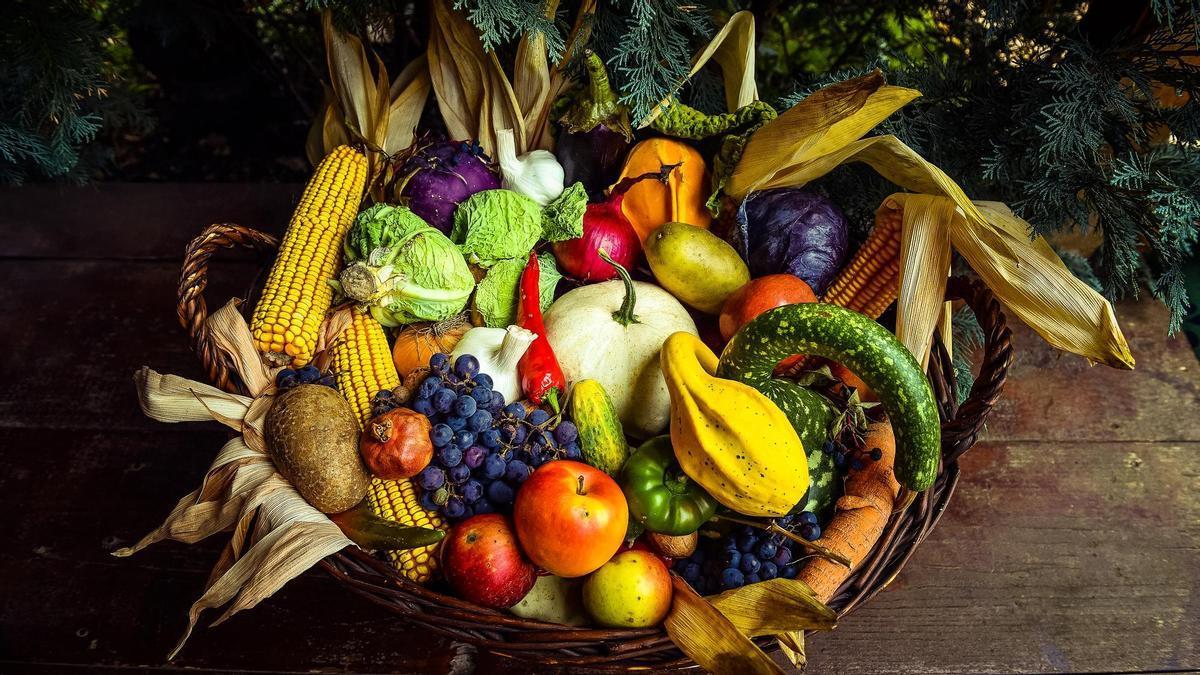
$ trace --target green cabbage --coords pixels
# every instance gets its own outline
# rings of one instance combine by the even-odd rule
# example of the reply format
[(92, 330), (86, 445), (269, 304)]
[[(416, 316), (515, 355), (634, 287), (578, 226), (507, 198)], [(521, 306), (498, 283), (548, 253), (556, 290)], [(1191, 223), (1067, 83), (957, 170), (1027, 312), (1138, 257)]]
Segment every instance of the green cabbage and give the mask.
[(489, 267), (503, 259), (526, 258), (542, 235), (542, 215), (540, 206), (530, 198), (509, 190), (497, 189), (479, 192), (472, 195), (459, 205), (455, 212), (451, 238), (470, 262), (483, 267)]
[[(503, 327), (516, 323), (517, 317), (520, 279), (528, 259), (510, 259), (497, 262), (488, 271), (484, 279), (479, 282), (474, 299), (474, 307), (488, 327)], [(539, 304), (542, 311), (546, 311), (554, 299), (555, 289), (562, 276), (556, 266), (555, 259), (552, 254), (547, 253), (539, 256)]]
[(558, 197), (547, 205), (543, 212), (543, 238), (548, 241), (555, 242), (578, 238), (583, 235), (583, 221), (589, 198), (582, 182), (576, 182), (570, 186)]
[(368, 306), (373, 316), (388, 327), (423, 321), (439, 321), (455, 315), (464, 308), (474, 287), (474, 278), (462, 254), (451, 240), (406, 207), (377, 204), (359, 214), (344, 241), (346, 268), (340, 275), (338, 284), (345, 295)]

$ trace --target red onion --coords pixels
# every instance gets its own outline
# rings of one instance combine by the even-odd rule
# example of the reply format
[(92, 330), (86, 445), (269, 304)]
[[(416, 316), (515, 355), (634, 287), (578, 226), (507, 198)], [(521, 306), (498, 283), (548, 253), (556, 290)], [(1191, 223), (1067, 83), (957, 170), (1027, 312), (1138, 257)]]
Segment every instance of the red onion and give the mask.
[(614, 186), (610, 195), (605, 201), (588, 205), (583, 220), (583, 233), (581, 237), (554, 243), (553, 248), (558, 264), (567, 275), (584, 282), (592, 282), (609, 280), (617, 277), (617, 269), (600, 257), (599, 250), (603, 249), (612, 260), (626, 268), (632, 268), (642, 249), (640, 238), (621, 208), (624, 195), (634, 184), (647, 179), (656, 179), (664, 182), (674, 166), (664, 166), (661, 170), (626, 179)]

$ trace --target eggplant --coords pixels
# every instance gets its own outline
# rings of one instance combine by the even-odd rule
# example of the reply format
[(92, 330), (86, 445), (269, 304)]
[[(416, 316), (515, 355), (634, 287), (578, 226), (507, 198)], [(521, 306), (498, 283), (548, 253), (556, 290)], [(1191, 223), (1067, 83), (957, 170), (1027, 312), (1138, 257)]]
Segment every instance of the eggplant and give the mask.
[(611, 85), (603, 62), (597, 54), (588, 49), (584, 55), (584, 64), (589, 80), (587, 87), (559, 122), (564, 128), (557, 141), (556, 155), (564, 170), (566, 185), (581, 181), (589, 194), (598, 195), (616, 180), (633, 138), (628, 108), (619, 102), (618, 97)]

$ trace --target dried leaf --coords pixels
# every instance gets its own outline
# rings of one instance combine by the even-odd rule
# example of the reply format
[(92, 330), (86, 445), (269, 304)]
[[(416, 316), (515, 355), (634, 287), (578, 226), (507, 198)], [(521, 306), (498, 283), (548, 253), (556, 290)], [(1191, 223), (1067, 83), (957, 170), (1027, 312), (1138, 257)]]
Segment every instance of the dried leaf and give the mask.
[(706, 599), (715, 607), (740, 631), (749, 638), (789, 631), (816, 630), (831, 630), (836, 626), (837, 614), (817, 599), (812, 589), (802, 581), (795, 579), (776, 578), (729, 590)]
[[(519, 40), (513, 72), (513, 89), (520, 113), (525, 125), (530, 148), (552, 149), (552, 137), (545, 128), (549, 121), (549, 110), (553, 100), (551, 96), (551, 75), (545, 38), (541, 33), (527, 33)], [(544, 14), (553, 20), (559, 4), (558, 0), (549, 0), (544, 7)]]
[(807, 664), (807, 659), (805, 651), (804, 631), (795, 631), (780, 634), (776, 636), (781, 652), (789, 661), (794, 667), (803, 670)]
[(672, 573), (674, 593), (671, 610), (663, 624), (669, 636), (678, 647), (704, 669), (717, 675), (782, 675), (783, 670), (711, 604), (697, 594), (683, 579)]
[[(739, 200), (753, 190), (796, 185), (805, 167), (835, 153), (860, 138), (876, 125), (919, 95), (916, 90), (885, 85), (881, 74), (877, 71), (867, 75), (831, 85), (818, 90), (755, 132), (747, 143), (746, 149), (725, 186), (726, 193)], [(843, 160), (838, 160), (823, 171), (822, 175)]]
[(949, 229), (955, 208), (954, 202), (943, 197), (922, 194), (909, 196), (909, 202), (918, 208), (903, 209), (900, 263), (901, 274), (897, 308), (896, 336), (926, 368), (932, 342), (934, 329), (943, 313), (946, 284), (950, 272), (951, 256)]
[(332, 26), (332, 13), (325, 9), (322, 17), (327, 60), (333, 88), (341, 110), (350, 127), (365, 135), (371, 128), (371, 115), (376, 106), (377, 94), (365, 48), (356, 36), (338, 31)]
[(422, 54), (404, 68), (390, 86), (390, 104), (387, 116), (387, 126), (382, 145), (384, 152), (390, 155), (394, 155), (410, 147), (415, 139), (415, 132), (431, 88), (427, 56)]
[(495, 129), (514, 128), (519, 153), (524, 151), (526, 144), (525, 126), (513, 91), (494, 52), (485, 53), (476, 29), (459, 13), (452, 10), (445, 0), (432, 2), (431, 28), (427, 53), (431, 83), (449, 135), (456, 140), (477, 139), (487, 152), (495, 153)]
[(754, 77), (755, 61), (755, 20), (752, 12), (743, 10), (734, 14), (705, 48), (694, 56), (688, 76), (676, 84), (658, 105), (637, 123), (638, 128), (649, 126), (666, 108), (686, 83), (692, 77), (711, 60), (715, 60), (722, 70), (728, 112), (734, 112), (753, 101), (758, 100), (758, 93)]
[[(1134, 368), (1134, 358), (1123, 335), (1110, 302), (1073, 274), (1041, 236), (1030, 239), (1031, 225), (1014, 215), (1004, 204), (992, 202), (976, 202), (988, 226), (979, 226), (960, 216), (956, 217), (950, 232), (952, 246), (962, 255), (1009, 311), (1032, 328), (1052, 346), (1116, 368), (1129, 369)], [(1005, 254), (1013, 251), (1015, 257)]]

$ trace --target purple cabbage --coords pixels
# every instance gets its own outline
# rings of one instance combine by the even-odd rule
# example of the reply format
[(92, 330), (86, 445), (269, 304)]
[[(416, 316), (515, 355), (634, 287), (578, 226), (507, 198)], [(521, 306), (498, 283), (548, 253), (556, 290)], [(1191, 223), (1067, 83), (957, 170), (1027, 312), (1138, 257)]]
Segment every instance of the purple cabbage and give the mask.
[(737, 212), (737, 231), (734, 236), (734, 245), (747, 261), (752, 277), (781, 273), (790, 273), (804, 280), (818, 296), (823, 294), (845, 262), (848, 246), (848, 221), (839, 207), (825, 196), (798, 188), (782, 188), (753, 193), (744, 200)]
[(431, 225), (447, 235), (452, 229), (454, 212), (459, 204), (475, 193), (501, 187), (500, 178), (488, 166), (488, 159), (477, 142), (445, 141), (422, 149), (405, 163), (402, 174), (410, 174), (400, 196), (411, 210)]

